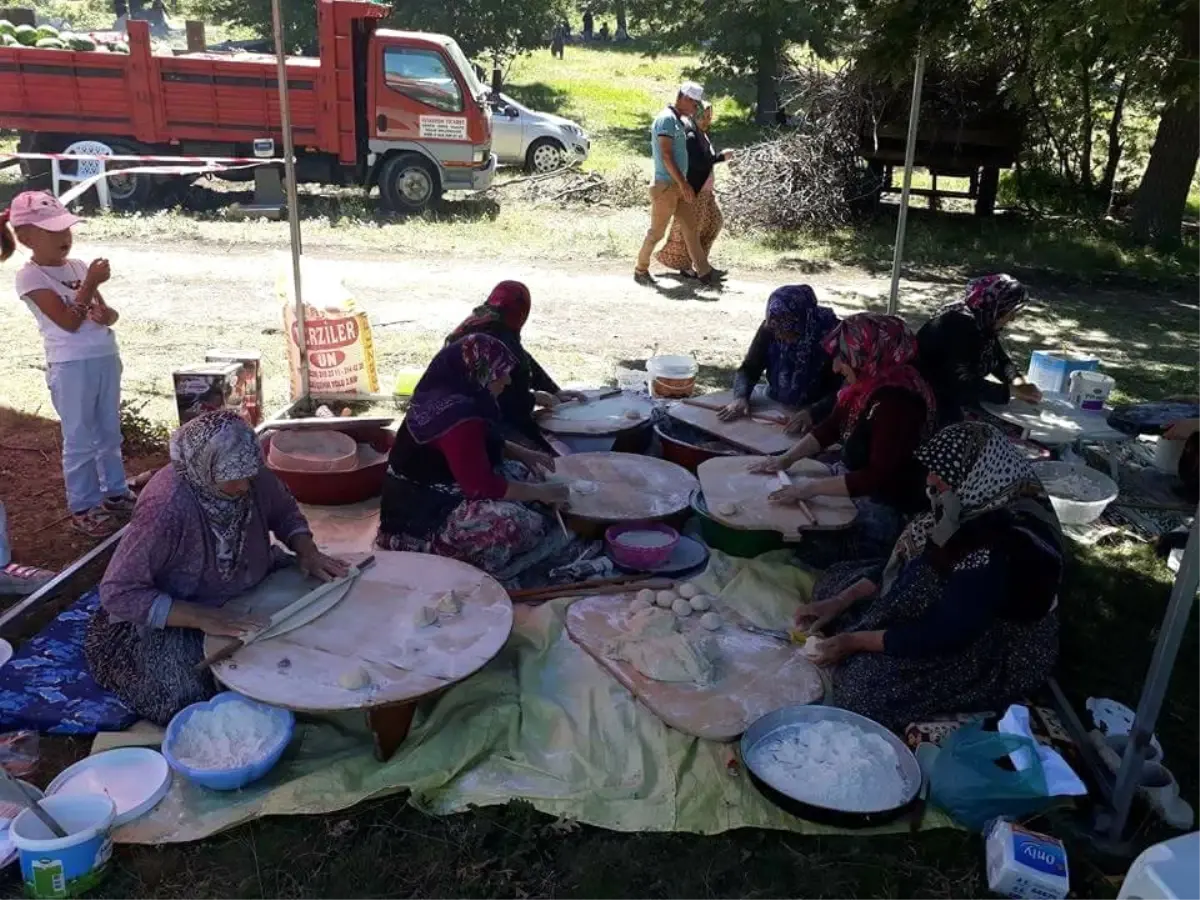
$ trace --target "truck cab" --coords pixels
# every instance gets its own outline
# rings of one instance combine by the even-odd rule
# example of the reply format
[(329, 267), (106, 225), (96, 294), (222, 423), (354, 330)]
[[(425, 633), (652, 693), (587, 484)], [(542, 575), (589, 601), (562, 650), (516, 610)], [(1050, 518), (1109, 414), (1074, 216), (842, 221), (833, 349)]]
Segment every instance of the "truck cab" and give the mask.
[(415, 211), (429, 207), (444, 190), (482, 190), (490, 185), (498, 162), (491, 149), (492, 123), (486, 92), (459, 46), (449, 37), (434, 34), (377, 29), (370, 40), (366, 106), (371, 113), (366, 124), (369, 168), (379, 186), (381, 199), (386, 206), (397, 211)]

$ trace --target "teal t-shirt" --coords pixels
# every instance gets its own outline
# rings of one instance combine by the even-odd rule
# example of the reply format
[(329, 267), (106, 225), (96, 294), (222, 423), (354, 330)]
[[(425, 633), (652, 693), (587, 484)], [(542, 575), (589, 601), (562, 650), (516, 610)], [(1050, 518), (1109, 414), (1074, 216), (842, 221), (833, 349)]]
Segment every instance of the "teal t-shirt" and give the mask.
[(651, 146), (654, 165), (654, 181), (669, 183), (673, 180), (665, 165), (658, 137), (665, 135), (672, 138), (672, 156), (681, 173), (686, 177), (688, 170), (688, 154), (686, 140), (686, 132), (682, 122), (671, 107), (667, 107), (654, 119), (651, 129)]

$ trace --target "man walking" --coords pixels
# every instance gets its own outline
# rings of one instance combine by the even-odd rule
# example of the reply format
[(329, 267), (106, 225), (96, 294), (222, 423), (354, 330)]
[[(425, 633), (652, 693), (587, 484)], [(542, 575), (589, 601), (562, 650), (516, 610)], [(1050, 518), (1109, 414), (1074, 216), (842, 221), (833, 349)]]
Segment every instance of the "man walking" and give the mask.
[(678, 224), (699, 280), (705, 286), (720, 280), (724, 273), (712, 268), (698, 236), (695, 217), (695, 193), (687, 180), (688, 156), (686, 131), (683, 117), (695, 118), (703, 98), (703, 87), (693, 82), (685, 82), (680, 86), (675, 102), (658, 114), (651, 126), (651, 147), (654, 166), (654, 181), (650, 189), (650, 224), (636, 263), (634, 278), (640, 285), (654, 284), (648, 268), (652, 253), (667, 233), (673, 219)]

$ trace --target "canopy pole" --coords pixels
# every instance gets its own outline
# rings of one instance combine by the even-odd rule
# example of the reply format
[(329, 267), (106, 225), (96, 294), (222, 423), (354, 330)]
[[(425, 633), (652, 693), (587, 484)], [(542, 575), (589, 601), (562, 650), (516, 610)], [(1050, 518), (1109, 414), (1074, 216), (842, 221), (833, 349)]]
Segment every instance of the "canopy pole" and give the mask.
[(922, 91), (925, 62), (925, 53), (922, 49), (917, 55), (915, 65), (906, 143), (904, 173), (893, 259), (892, 276), (888, 305), (888, 314), (895, 315), (898, 311), (898, 292), (905, 240), (908, 211)]
[(302, 251), (298, 206), (294, 140), (292, 131), (287, 69), (283, 38), (283, 24), (280, 0), (271, 0), (271, 5), (275, 50), (277, 58), (277, 75), (282, 131), (292, 263), (293, 290), (297, 328), (296, 340), (299, 356), (300, 396), (299, 400), (307, 399), (309, 392), (309, 363), (307, 351), (305, 311), (302, 296), (300, 255)]
[(1173, 585), (1167, 609), (1160, 627), (1154, 651), (1114, 787), (1112, 804), (1113, 814), (1108, 826), (1108, 839), (1115, 843), (1121, 841), (1141, 772), (1142, 752), (1153, 736), (1180, 645), (1187, 628), (1200, 579), (1200, 509), (1185, 547), (1181, 564)]

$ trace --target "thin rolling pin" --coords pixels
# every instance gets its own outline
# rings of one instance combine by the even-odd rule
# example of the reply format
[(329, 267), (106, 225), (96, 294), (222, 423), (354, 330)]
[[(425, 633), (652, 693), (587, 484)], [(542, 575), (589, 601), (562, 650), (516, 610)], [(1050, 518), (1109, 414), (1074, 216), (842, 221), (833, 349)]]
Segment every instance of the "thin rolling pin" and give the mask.
[[(752, 411), (746, 418), (762, 423), (782, 426), (786, 425), (787, 421), (786, 417), (777, 417), (767, 412), (761, 412), (756, 413)], [(694, 398), (685, 398), (679, 401), (686, 405), (706, 410), (710, 412), (720, 412), (710, 406), (705, 404)]]
[(527, 599), (564, 590), (582, 589), (592, 587), (603, 587), (622, 584), (644, 579), (645, 576), (633, 575), (625, 575), (598, 580), (569, 583), (557, 586), (523, 589), (509, 592), (510, 599), (515, 600)]
[[(812, 511), (805, 501), (799, 499), (795, 504), (798, 509), (808, 520), (810, 525), (816, 526), (817, 522), (816, 518)], [(776, 473), (781, 487), (793, 487), (790, 477), (786, 471), (780, 471)]]
[(675, 582), (669, 579), (652, 579), (621, 585), (612, 585), (590, 588), (551, 591), (533, 598), (526, 598), (526, 602), (538, 603), (552, 599), (567, 598), (574, 598), (620, 594), (642, 589), (661, 590), (667, 590), (675, 587)]

